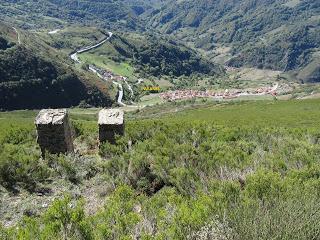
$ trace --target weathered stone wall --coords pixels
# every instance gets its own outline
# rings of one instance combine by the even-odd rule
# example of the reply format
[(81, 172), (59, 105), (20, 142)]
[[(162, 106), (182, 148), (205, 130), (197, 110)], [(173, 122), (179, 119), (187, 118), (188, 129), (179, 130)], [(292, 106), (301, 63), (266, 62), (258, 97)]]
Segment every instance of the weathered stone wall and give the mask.
[(73, 152), (74, 149), (70, 125), (68, 115), (67, 109), (45, 109), (41, 110), (36, 118), (35, 123), (37, 130), (37, 134), (38, 136), (37, 141), (40, 146), (43, 156), (46, 150), (47, 151), (54, 154), (70, 152)]
[(107, 141), (113, 144), (115, 144), (115, 139), (116, 135), (124, 135), (125, 124), (124, 121), (124, 113), (122, 110), (116, 109), (104, 109), (99, 112), (99, 118), (98, 122), (99, 126), (99, 142), (102, 143)]

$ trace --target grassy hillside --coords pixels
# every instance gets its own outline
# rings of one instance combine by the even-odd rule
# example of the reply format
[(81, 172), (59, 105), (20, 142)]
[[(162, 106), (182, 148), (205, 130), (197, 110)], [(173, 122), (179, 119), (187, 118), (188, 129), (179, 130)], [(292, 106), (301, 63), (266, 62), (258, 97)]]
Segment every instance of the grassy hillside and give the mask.
[(73, 156), (60, 156), (48, 155), (45, 161), (40, 159), (40, 150), (36, 143), (33, 122), (36, 112), (23, 111), (0, 114), (0, 161), (1, 221), (6, 227), (0, 227), (0, 235), (6, 239), (31, 238), (59, 239), (63, 237), (90, 239), (142, 238), (147, 239), (199, 239), (199, 236), (220, 237), (219, 239), (268, 239), (272, 238), (291, 239), (317, 239), (319, 235), (318, 197), (319, 193), (319, 100), (302, 101), (261, 101), (199, 106), (195, 109), (175, 113), (180, 105), (171, 105), (172, 114), (150, 118), (151, 108), (127, 116), (126, 136), (119, 138), (116, 146), (105, 144), (99, 150), (95, 141), (97, 134), (96, 111), (71, 111), (71, 119), (76, 130), (75, 145), (78, 153)]
[[(61, 55), (56, 51), (38, 39), (32, 34), (19, 30), (17, 34), (13, 29), (1, 24), (0, 28), (2, 47), (0, 51), (0, 101), (0, 109), (10, 110), (11, 109), (26, 109), (52, 107), (67, 107), (79, 105), (80, 103), (98, 106), (108, 106), (112, 103), (108, 94), (107, 85), (102, 83), (100, 80), (92, 78), (83, 73), (76, 71), (68, 65), (68, 61), (65, 56)], [(21, 43), (18, 42), (18, 34)]]

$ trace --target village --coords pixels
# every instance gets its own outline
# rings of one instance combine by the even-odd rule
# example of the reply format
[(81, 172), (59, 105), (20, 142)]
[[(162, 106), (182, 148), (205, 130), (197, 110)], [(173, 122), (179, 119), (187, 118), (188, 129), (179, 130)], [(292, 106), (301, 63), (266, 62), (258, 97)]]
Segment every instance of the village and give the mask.
[[(173, 101), (185, 100), (197, 98), (210, 98), (219, 100), (220, 99), (225, 99), (225, 100), (238, 98), (242, 96), (259, 96), (270, 95), (276, 97), (278, 94), (277, 89), (278, 91), (279, 86), (278, 82), (274, 86), (270, 86), (262, 87), (256, 89), (250, 88), (252, 89), (228, 89), (219, 91), (209, 90), (204, 91), (198, 90), (187, 89), (183, 90), (177, 90), (160, 93), (160, 98), (166, 101), (172, 102)], [(123, 76), (119, 75), (107, 70), (101, 69), (93, 65), (90, 65), (89, 68), (92, 72), (95, 72), (98, 76), (106, 81), (110, 80), (114, 82), (123, 82), (127, 83), (127, 78)], [(144, 90), (150, 90), (152, 89), (144, 88)], [(157, 89), (158, 91), (161, 89)]]
[(163, 93), (160, 94), (160, 96), (163, 100), (170, 101), (184, 100), (196, 98), (203, 98), (226, 99), (232, 99), (237, 98), (243, 96), (257, 96), (268, 95), (277, 96), (278, 83), (274, 86), (270, 87), (263, 87), (256, 89), (234, 90), (216, 91), (206, 90), (208, 91), (192, 90), (181, 90), (171, 91)]

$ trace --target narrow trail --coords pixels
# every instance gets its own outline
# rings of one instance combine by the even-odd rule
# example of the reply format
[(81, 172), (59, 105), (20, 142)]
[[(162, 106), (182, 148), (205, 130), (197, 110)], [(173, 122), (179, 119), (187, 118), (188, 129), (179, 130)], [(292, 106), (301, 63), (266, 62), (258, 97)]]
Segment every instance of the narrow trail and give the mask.
[(21, 41), (20, 34), (16, 28), (14, 27), (12, 27), (14, 30), (17, 36), (18, 44), (21, 45)]

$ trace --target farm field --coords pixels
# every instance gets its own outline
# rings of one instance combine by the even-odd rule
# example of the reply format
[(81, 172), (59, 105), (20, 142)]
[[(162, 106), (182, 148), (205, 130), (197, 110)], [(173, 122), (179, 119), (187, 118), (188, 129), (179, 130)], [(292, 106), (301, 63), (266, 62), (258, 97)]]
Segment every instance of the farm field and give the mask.
[(99, 150), (97, 140), (97, 114), (100, 109), (69, 109), (74, 132), (75, 155), (47, 155), (44, 161), (41, 154), (36, 142), (36, 134), (33, 122), (38, 111), (0, 112), (0, 239), (197, 239), (246, 239), (316, 239), (320, 237), (319, 188), (320, 156), (320, 99), (303, 100), (277, 101), (268, 100), (252, 101), (213, 102), (191, 101), (161, 104), (126, 113), (126, 125), (125, 136), (118, 138), (116, 145), (103, 144)]

